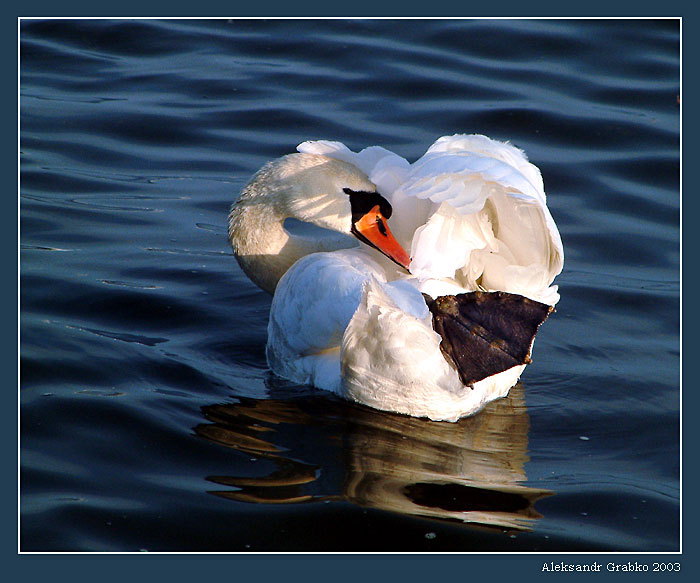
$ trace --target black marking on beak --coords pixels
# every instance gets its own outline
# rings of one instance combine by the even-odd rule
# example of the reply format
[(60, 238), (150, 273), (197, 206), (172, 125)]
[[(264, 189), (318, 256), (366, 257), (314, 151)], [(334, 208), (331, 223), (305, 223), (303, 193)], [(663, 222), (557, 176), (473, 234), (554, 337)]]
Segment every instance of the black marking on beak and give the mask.
[(377, 192), (358, 191), (354, 191), (348, 188), (342, 190), (349, 195), (351, 206), (353, 224), (355, 223), (368, 213), (374, 206), (379, 206), (381, 215), (388, 220), (391, 216), (393, 211), (391, 204), (381, 195)]

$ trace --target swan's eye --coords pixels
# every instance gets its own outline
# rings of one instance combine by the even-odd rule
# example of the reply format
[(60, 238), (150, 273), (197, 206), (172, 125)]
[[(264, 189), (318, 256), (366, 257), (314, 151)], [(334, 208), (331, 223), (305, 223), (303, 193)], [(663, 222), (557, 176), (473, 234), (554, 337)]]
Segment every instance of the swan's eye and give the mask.
[(380, 212), (385, 219), (389, 219), (392, 213), (392, 209), (391, 205), (383, 196), (376, 192), (356, 191), (344, 187), (343, 191), (349, 195), (353, 219), (353, 223), (364, 216), (376, 206), (379, 206)]

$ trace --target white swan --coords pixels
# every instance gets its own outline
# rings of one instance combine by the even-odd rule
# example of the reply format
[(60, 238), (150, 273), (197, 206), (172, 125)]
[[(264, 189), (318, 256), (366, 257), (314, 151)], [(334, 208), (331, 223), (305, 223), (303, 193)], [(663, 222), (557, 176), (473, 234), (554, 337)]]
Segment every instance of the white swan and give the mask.
[[(253, 282), (274, 295), (268, 325), (267, 360), (274, 373), (298, 383), (309, 384), (378, 409), (449, 422), (474, 413), (489, 401), (506, 395), (528, 363), (535, 332), (559, 298), (553, 279), (563, 267), (563, 249), (558, 231), (547, 207), (540, 171), (517, 148), (479, 135), (458, 135), (440, 138), (414, 164), (378, 146), (355, 153), (338, 142), (305, 142), (292, 154), (266, 164), (245, 188), (229, 214), (229, 236), (237, 261)], [(334, 232), (332, 237), (292, 236), (283, 224), (290, 216)], [(403, 248), (411, 248), (411, 260)]]

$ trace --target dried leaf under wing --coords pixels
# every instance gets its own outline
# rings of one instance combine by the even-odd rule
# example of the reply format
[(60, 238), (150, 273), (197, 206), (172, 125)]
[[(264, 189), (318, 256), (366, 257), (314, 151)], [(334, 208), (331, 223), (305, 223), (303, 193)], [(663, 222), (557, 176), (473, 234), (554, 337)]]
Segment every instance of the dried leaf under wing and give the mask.
[(434, 300), (424, 293), (427, 305), (433, 316), (433, 327), (442, 338), (440, 346), (444, 356), (456, 369), (463, 384), (471, 387), (474, 383), (518, 365), (531, 363), (530, 354), (533, 341), (539, 327), (553, 311), (553, 307), (519, 295), (500, 292), (474, 292), (455, 295), (441, 296)]

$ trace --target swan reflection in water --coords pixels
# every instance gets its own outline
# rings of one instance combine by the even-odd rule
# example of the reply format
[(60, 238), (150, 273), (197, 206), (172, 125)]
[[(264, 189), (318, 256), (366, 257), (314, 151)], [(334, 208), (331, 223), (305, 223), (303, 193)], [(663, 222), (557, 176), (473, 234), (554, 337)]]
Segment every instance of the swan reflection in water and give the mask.
[(206, 479), (228, 489), (212, 491), (215, 495), (243, 502), (275, 504), (346, 500), (358, 505), (409, 515), (459, 521), (470, 524), (518, 530), (531, 530), (540, 515), (534, 508), (534, 502), (554, 492), (524, 486), (529, 424), (521, 383), (517, 384), (507, 397), (490, 403), (478, 414), (453, 423), (437, 422), (378, 411), (322, 396), (279, 400), (260, 400), (245, 398), (234, 404), (220, 404), (202, 407), (208, 421), (193, 428), (196, 434), (209, 440), (272, 462), (277, 469), (264, 477), (210, 476)]

